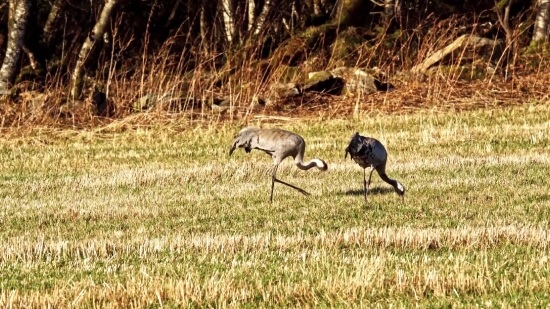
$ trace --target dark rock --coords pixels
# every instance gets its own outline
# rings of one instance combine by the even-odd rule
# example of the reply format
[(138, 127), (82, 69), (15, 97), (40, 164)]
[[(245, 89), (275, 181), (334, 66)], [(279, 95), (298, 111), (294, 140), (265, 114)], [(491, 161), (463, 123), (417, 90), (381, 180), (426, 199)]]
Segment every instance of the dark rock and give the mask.
[(319, 72), (313, 72), (309, 74), (309, 77), (305, 84), (303, 88), (303, 92), (317, 92), (330, 94), (335, 95), (340, 95), (344, 87), (345, 83), (343, 79), (339, 77), (334, 77), (331, 73), (324, 71)]
[(95, 113), (99, 116), (104, 117), (112, 117), (114, 114), (114, 107), (112, 103), (108, 100), (105, 93), (97, 90), (98, 89), (94, 89), (94, 91), (92, 95), (92, 104), (96, 107), (97, 113)]

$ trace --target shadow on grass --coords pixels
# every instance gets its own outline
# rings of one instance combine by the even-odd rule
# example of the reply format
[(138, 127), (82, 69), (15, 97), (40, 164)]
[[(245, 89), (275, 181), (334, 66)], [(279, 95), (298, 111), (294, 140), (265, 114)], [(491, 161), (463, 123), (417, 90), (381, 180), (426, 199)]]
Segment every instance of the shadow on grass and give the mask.
[[(370, 188), (368, 194), (369, 196), (373, 194), (382, 194), (393, 193), (395, 192), (393, 188), (391, 187), (373, 187), (375, 188)], [(346, 195), (363, 196), (364, 192), (363, 188), (362, 187), (361, 189), (351, 190), (349, 190), (342, 194)]]

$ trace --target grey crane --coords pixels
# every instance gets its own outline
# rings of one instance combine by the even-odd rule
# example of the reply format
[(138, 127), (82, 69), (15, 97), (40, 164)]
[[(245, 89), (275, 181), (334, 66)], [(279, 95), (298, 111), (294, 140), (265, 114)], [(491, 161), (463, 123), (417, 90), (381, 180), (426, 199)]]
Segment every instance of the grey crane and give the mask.
[[(367, 201), (367, 196), (373, 171), (376, 170), (383, 181), (393, 186), (394, 190), (403, 200), (404, 198), (405, 188), (401, 183), (388, 177), (385, 170), (387, 161), (387, 152), (383, 144), (375, 138), (361, 136), (357, 131), (352, 137), (346, 150), (345, 158), (347, 158), (348, 153), (355, 162), (364, 169), (364, 180), (363, 184), (365, 201)], [(366, 168), (370, 166), (370, 173), (368, 183), (366, 179)]]
[(267, 154), (271, 156), (274, 162), (274, 168), (272, 176), (271, 195), (270, 200), (272, 203), (273, 197), (274, 183), (277, 182), (290, 187), (305, 195), (310, 195), (302, 189), (277, 179), (276, 175), (279, 164), (287, 157), (292, 156), (297, 167), (302, 170), (308, 170), (314, 167), (326, 172), (328, 166), (322, 159), (313, 159), (307, 163), (303, 163), (305, 147), (305, 140), (299, 135), (285, 130), (274, 128), (262, 129), (254, 127), (245, 127), (235, 136), (235, 140), (229, 152), (230, 157), (237, 147), (242, 148), (248, 153), (253, 149), (258, 149), (263, 151)]

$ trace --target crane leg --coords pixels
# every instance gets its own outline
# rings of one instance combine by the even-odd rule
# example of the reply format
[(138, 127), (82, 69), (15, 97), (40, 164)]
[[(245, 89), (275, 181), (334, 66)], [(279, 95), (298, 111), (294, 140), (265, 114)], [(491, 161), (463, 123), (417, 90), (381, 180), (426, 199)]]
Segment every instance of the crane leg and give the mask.
[(278, 164), (274, 166), (274, 168), (272, 176), (272, 182), (271, 191), (270, 202), (272, 202), (273, 198), (274, 184), (276, 180), (276, 173), (278, 168)]
[(367, 201), (367, 197), (370, 186), (372, 174), (375, 169), (374, 166), (371, 166), (371, 168), (368, 181), (366, 181), (366, 169), (364, 169), (364, 189), (365, 201)]
[(311, 195), (309, 193), (302, 189), (287, 183), (282, 181), (278, 179), (275, 179), (276, 182), (286, 185), (294, 189), (307, 196), (307, 195)]
[(367, 193), (366, 178), (366, 169), (364, 169), (364, 179), (363, 183), (364, 191), (364, 197), (366, 202), (368, 201), (367, 198)]
[(275, 165), (275, 166), (272, 177), (272, 181), (271, 196), (270, 200), (272, 203), (273, 196), (274, 184), (275, 182), (280, 183), (292, 188), (305, 195), (310, 195), (310, 194), (302, 189), (285, 182), (282, 181), (276, 178), (276, 174), (278, 167), (278, 165)]

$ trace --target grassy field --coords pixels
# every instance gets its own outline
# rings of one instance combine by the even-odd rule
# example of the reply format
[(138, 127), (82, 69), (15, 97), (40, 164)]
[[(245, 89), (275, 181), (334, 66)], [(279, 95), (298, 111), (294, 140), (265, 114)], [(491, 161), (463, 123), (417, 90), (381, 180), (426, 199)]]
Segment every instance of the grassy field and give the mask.
[[(141, 307), (429, 307), (550, 307), (550, 266), (549, 257), (550, 181), (550, 105), (528, 105), (517, 107), (460, 112), (419, 111), (408, 115), (365, 115), (359, 119), (291, 121), (270, 124), (254, 122), (248, 124), (286, 128), (302, 135), (307, 142), (306, 159), (322, 158), (330, 165), (327, 172), (298, 170), (288, 158), (279, 169), (279, 177), (312, 193), (308, 198), (283, 185), (276, 185), (273, 204), (268, 203), (272, 160), (259, 150), (247, 154), (240, 148), (230, 158), (228, 152), (240, 124), (182, 130), (168, 127), (134, 129), (119, 133), (38, 130), (28, 136), (0, 140), (0, 307), (91, 307), (114, 308)], [(388, 174), (407, 187), (404, 203), (375, 173), (368, 204), (362, 198), (362, 169), (349, 159), (344, 161), (344, 149), (354, 131), (380, 139), (389, 151)]]

